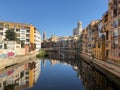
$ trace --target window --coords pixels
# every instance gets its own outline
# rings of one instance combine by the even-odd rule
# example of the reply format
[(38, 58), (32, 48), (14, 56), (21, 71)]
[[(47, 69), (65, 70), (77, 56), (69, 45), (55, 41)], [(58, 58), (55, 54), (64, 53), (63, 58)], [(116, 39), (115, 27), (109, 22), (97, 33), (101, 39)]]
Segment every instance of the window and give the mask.
[(118, 37), (118, 29), (115, 29), (113, 35), (114, 37)]
[(106, 31), (106, 40), (108, 40), (108, 31)]
[(117, 28), (118, 26), (118, 20), (115, 20), (113, 24), (114, 28)]
[(120, 18), (118, 21), (118, 26), (120, 26)]
[(30, 30), (26, 30), (27, 33), (30, 33)]
[(30, 40), (31, 39), (26, 39), (26, 42), (29, 42)]
[(20, 29), (16, 29), (16, 32), (20, 32)]

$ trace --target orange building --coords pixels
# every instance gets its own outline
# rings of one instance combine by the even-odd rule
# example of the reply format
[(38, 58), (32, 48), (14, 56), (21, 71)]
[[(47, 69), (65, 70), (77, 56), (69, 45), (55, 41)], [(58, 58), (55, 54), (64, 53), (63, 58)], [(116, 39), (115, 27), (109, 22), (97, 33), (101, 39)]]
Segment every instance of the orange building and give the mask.
[(105, 33), (105, 54), (106, 60), (110, 62), (120, 66), (120, 37), (119, 39), (120, 31), (120, 0), (109, 0), (108, 5), (108, 11), (104, 14), (102, 20), (103, 18), (103, 30)]

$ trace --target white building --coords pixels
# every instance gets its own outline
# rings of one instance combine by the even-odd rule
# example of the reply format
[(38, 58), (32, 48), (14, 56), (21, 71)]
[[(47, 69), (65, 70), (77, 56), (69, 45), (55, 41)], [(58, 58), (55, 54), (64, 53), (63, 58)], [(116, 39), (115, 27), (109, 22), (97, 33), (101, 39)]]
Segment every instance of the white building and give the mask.
[(80, 35), (82, 31), (82, 22), (79, 21), (77, 24), (77, 26), (74, 30), (73, 28), (73, 35), (75, 35), (80, 36)]
[(36, 29), (35, 35), (35, 39), (36, 51), (40, 50), (41, 46), (41, 35), (39, 31), (37, 30)]
[(38, 59), (34, 62), (36, 63), (35, 72), (35, 81), (36, 83), (40, 75), (41, 71), (41, 60)]

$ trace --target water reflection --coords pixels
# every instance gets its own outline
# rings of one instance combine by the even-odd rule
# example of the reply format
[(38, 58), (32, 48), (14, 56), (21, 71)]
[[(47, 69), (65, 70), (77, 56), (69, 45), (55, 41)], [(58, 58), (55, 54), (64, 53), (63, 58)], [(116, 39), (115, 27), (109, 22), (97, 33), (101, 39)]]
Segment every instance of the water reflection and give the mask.
[[(106, 75), (101, 72), (94, 67), (92, 67), (86, 62), (82, 60), (81, 60), (79, 56), (70, 54), (70, 56), (68, 53), (64, 55), (63, 55), (65, 53), (62, 53), (62, 55), (63, 56), (65, 56), (61, 58), (57, 56), (62, 56), (55, 53), (48, 53), (49, 57), (50, 58), (55, 58), (53, 59), (57, 58), (57, 61), (55, 60), (53, 61), (52, 59), (51, 62), (57, 62), (58, 61), (63, 63), (70, 64), (73, 68), (76, 72), (77, 70), (77, 77), (81, 80), (83, 81), (84, 86), (86, 89), (87, 90), (120, 90), (120, 79), (115, 77), (111, 75)], [(67, 58), (67, 59), (65, 58), (66, 56)], [(54, 54), (54, 57), (53, 56)]]
[(0, 71), (0, 90), (120, 90), (120, 82), (119, 78), (117, 81), (119, 82), (115, 82), (116, 78), (112, 77), (109, 77), (98, 70), (94, 67), (92, 67), (87, 63), (81, 59), (80, 58), (76, 53), (72, 54), (56, 53), (48, 53), (48, 58), (43, 59), (41, 60), (37, 60), (28, 62), (14, 66), (8, 68), (4, 70)]
[(41, 61), (44, 63), (40, 66), (42, 66), (41, 75), (40, 74), (40, 79), (38, 80), (39, 86), (36, 86), (36, 89), (34, 86), (34, 89), (29, 89), (32, 90), (38, 90), (37, 87), (39, 87), (39, 89), (44, 90), (85, 90), (84, 85), (83, 87), (82, 81), (77, 78), (77, 72), (73, 70), (72, 66), (71, 65), (66, 63), (62, 63), (61, 61), (53, 59), (49, 60), (48, 59)]
[(33, 87), (33, 86), (37, 81), (39, 77), (40, 71), (41, 71), (40, 68), (41, 64), (40, 66), (40, 60), (36, 60), (34, 61), (33, 61), (21, 64), (22, 65), (13, 66), (1, 71), (0, 72), (0, 90), (21, 90)]

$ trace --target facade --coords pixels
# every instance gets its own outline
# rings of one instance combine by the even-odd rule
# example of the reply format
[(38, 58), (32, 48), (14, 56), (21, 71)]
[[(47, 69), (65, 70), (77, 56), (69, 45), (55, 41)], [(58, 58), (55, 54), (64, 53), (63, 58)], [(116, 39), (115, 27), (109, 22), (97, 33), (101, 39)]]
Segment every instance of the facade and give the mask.
[(97, 20), (93, 21), (88, 25), (89, 26), (84, 29), (83, 30), (81, 34), (82, 44), (82, 53), (83, 53), (90, 56), (103, 60), (105, 60), (105, 37), (103, 32), (102, 34), (102, 21), (100, 20)]
[[(36, 27), (30, 24), (15, 23), (9, 22), (0, 22), (0, 35), (2, 38), (0, 41), (1, 45), (0, 46), (1, 46), (5, 39), (5, 34), (6, 30), (10, 29), (15, 31), (15, 32), (17, 36), (18, 41), (22, 41), (25, 45), (29, 45), (30, 47), (30, 51), (33, 50), (35, 50), (36, 46), (35, 44), (37, 44), (37, 49), (38, 47), (38, 42), (41, 43), (40, 40), (41, 42), (41, 37), (40, 39), (41, 36), (37, 29), (36, 28)], [(39, 46), (40, 48), (40, 43)]]
[(119, 39), (120, 33), (120, 0), (109, 0), (108, 3), (108, 11), (104, 14), (102, 18), (103, 20), (103, 31), (105, 34), (105, 54), (106, 60), (110, 62), (115, 64), (120, 65), (120, 37)]
[(77, 26), (74, 30), (73, 28), (73, 35), (75, 35), (80, 36), (80, 35), (82, 31), (82, 22), (79, 21), (77, 24)]
[[(101, 20), (92, 21), (82, 32), (81, 34), (82, 44), (82, 53), (86, 53), (86, 54), (91, 56), (91, 55), (96, 58), (107, 61), (109, 62), (120, 66), (120, 36), (119, 38), (120, 34), (120, 0), (109, 0), (108, 3), (108, 9), (103, 15), (101, 19)], [(86, 45), (87, 42), (87, 47)]]
[(82, 41), (82, 53), (87, 54), (88, 50), (87, 52), (87, 40), (88, 42), (87, 37), (87, 29), (86, 28), (82, 30), (84, 31), (81, 32), (81, 35), (82, 39), (81, 37)]
[(79, 36), (68, 36), (60, 37), (53, 35), (52, 36), (52, 37), (48, 39), (44, 40), (43, 40), (42, 44), (42, 48), (46, 48), (59, 49), (77, 49), (78, 47), (78, 42)]
[(111, 27), (113, 27), (111, 29), (111, 33), (109, 34), (113, 37), (109, 40), (111, 40), (111, 45), (112, 43), (111, 47), (112, 46), (109, 57), (107, 58), (109, 58), (113, 61), (112, 62), (116, 63), (120, 65), (120, 0), (109, 0), (109, 9), (108, 10), (111, 14), (110, 13), (111, 18), (110, 19), (112, 20), (109, 20), (113, 23)]
[[(75, 36), (63, 37), (56, 37), (54, 36), (46, 41), (46, 47), (59, 48), (69, 49), (73, 49), (78, 48), (78, 39), (80, 35), (82, 49), (82, 53), (86, 54), (87, 55), (92, 56), (101, 60), (104, 60), (109, 62), (120, 66), (120, 0), (109, 0), (108, 3), (108, 9), (103, 15), (100, 20), (96, 20), (92, 21), (82, 32), (82, 23), (80, 22), (78, 22), (78, 26), (73, 31), (73, 35)], [(75, 37), (78, 37), (76, 40)]]
[(97, 28), (96, 24), (98, 23), (98, 20), (95, 20), (91, 22), (86, 28), (86, 33), (85, 37), (87, 40), (86, 44), (87, 42), (87, 52), (86, 50), (87, 54), (91, 56), (92, 54), (93, 46), (94, 48), (95, 39), (97, 36), (98, 35), (97, 32), (93, 32), (96, 31), (96, 26)]
[(41, 35), (39, 31), (37, 30), (35, 30), (35, 39), (36, 51), (40, 50), (41, 46)]

